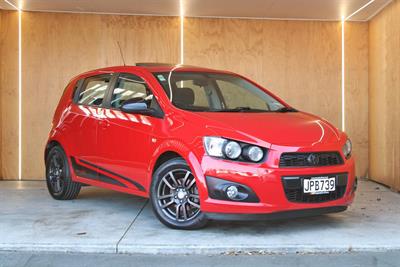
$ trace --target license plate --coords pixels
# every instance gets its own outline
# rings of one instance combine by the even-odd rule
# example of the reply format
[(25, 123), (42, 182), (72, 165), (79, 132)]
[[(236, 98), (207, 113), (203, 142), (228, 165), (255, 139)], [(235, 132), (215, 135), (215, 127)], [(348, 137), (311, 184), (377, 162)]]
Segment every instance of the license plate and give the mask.
[(325, 194), (330, 192), (335, 191), (336, 185), (336, 181), (335, 177), (313, 177), (309, 179), (303, 179), (303, 191), (304, 193), (315, 194)]

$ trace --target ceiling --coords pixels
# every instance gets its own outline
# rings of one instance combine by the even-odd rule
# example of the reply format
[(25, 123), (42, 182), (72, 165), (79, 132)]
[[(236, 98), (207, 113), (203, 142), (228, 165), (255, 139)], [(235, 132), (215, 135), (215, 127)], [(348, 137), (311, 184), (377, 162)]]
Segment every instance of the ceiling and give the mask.
[[(340, 20), (342, 16), (348, 16), (369, 2), (369, 0), (182, 0), (185, 17), (230, 17), (253, 18), (284, 19), (317, 20)], [(179, 16), (179, 0), (72, 0), (23, 0), (23, 9), (27, 11), (75, 12), (92, 13), (126, 14), (147, 15), (154, 15)], [(350, 20), (354, 20), (363, 21), (368, 20), (393, 0), (376, 0), (367, 7), (350, 18)], [(5, 9), (14, 9), (11, 5), (7, 4), (4, 0), (0, 0), (0, 8)], [(17, 6), (18, 0), (7, 0)]]

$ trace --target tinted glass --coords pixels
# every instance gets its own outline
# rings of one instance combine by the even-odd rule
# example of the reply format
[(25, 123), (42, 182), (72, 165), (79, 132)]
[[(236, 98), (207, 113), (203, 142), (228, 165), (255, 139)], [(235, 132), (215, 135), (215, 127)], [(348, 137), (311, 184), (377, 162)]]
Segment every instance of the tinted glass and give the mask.
[(96, 77), (91, 77), (86, 79), (81, 90), (79, 94), (78, 101), (79, 104), (95, 106), (99, 106), (103, 103), (111, 77), (109, 76), (101, 76)]
[(126, 74), (122, 74), (119, 78), (117, 82), (116, 86), (113, 92), (111, 100), (111, 107), (116, 108), (120, 108), (125, 101), (136, 102), (147, 102), (148, 106), (150, 106), (153, 95), (151, 91), (148, 88), (145, 82), (140, 78), (134, 75)]
[(262, 98), (247, 89), (232, 81), (226, 80), (215, 80), (218, 86), (225, 103), (225, 107), (229, 109), (233, 109), (237, 107), (244, 106), (252, 107), (258, 109), (265, 109), (268, 107), (266, 101)]
[[(174, 72), (172, 73), (154, 73), (155, 76), (163, 87), (168, 96), (174, 105), (182, 109), (195, 111), (224, 112), (268, 112), (281, 111), (286, 108), (282, 103), (257, 86), (242, 78), (236, 75), (195, 72)], [(168, 81), (170, 76), (170, 86)]]
[(181, 88), (188, 88), (192, 90), (194, 94), (194, 103), (192, 103), (196, 106), (202, 106), (206, 107), (208, 106), (208, 102), (206, 92), (203, 87), (200, 86), (195, 84), (195, 80), (193, 80), (189, 79), (189, 80), (180, 81), (176, 83), (176, 87), (180, 89)]

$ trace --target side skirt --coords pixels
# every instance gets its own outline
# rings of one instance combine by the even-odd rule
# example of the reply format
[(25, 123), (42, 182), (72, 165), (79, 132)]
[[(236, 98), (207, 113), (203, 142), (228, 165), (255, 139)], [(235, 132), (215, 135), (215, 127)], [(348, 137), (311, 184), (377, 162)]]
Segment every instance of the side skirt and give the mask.
[[(128, 186), (115, 179), (111, 176), (107, 175), (108, 174), (115, 176), (131, 184), (135, 187), (140, 191), (145, 192), (145, 188), (140, 184), (133, 180), (123, 176), (115, 173), (106, 169), (84, 160), (79, 159), (79, 163), (75, 158), (76, 157), (71, 157), (71, 163), (76, 175), (84, 178), (98, 181), (109, 184), (115, 185), (121, 187), (128, 188)], [(80, 164), (81, 161), (85, 165)], [(99, 172), (98, 170), (103, 171)], [(86, 166), (91, 166), (89, 167)]]

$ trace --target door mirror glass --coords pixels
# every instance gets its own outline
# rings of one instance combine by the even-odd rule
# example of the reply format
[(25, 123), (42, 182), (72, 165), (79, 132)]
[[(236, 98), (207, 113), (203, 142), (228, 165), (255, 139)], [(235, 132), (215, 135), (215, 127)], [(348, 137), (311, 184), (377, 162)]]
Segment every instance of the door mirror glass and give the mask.
[(121, 107), (121, 109), (123, 112), (132, 113), (141, 113), (151, 111), (143, 98), (133, 98), (126, 101), (124, 101)]
[(122, 106), (122, 111), (126, 112), (130, 112), (132, 113), (137, 112), (144, 111), (148, 109), (146, 104), (144, 103), (127, 103)]

